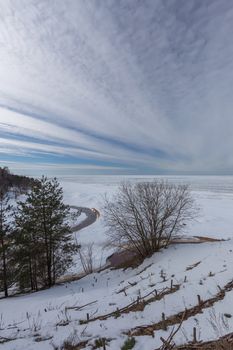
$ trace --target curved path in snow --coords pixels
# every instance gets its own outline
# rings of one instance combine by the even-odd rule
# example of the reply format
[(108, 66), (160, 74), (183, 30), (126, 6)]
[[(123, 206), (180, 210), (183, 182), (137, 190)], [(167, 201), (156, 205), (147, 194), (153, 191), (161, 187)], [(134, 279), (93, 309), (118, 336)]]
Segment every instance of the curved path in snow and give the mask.
[(92, 210), (92, 209), (85, 207), (74, 206), (70, 206), (70, 208), (75, 209), (81, 212), (86, 214), (86, 219), (83, 220), (83, 221), (76, 225), (71, 228), (72, 232), (75, 232), (80, 230), (92, 224), (96, 221), (97, 217), (97, 213)]

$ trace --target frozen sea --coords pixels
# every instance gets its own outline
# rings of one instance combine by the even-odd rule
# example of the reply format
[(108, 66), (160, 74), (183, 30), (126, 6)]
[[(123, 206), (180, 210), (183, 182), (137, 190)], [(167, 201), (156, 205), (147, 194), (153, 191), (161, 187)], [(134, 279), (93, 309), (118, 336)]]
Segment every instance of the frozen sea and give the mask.
[(92, 184), (108, 186), (119, 185), (121, 182), (128, 181), (136, 182), (153, 181), (154, 179), (168, 181), (177, 184), (186, 184), (190, 185), (191, 190), (198, 191), (205, 191), (226, 193), (233, 194), (233, 176), (183, 176), (177, 175), (175, 176), (165, 175), (164, 176), (158, 175), (100, 175), (78, 175), (74, 176), (67, 176), (59, 177), (60, 182), (69, 182), (83, 184)]
[(64, 190), (64, 198), (67, 203), (71, 205), (77, 205), (97, 208), (101, 214), (101, 218), (96, 222), (94, 226), (88, 228), (79, 233), (79, 237), (81, 241), (90, 242), (94, 242), (99, 245), (103, 245), (106, 238), (105, 234), (106, 230), (104, 223), (103, 212), (103, 199), (104, 195), (110, 197), (116, 193), (119, 185), (122, 181), (130, 181), (134, 182), (147, 181), (151, 181), (155, 179), (163, 180), (177, 184), (189, 184), (190, 188), (197, 205), (200, 210), (197, 219), (191, 222), (186, 226), (184, 234), (191, 236), (207, 236), (226, 239), (233, 238), (233, 176), (118, 176), (114, 175), (94, 176), (68, 176), (59, 178)]

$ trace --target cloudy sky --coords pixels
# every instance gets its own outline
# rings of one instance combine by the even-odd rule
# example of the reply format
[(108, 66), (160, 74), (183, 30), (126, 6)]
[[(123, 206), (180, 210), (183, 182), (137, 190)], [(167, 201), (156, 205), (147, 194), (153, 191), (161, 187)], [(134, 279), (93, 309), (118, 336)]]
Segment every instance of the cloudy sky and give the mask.
[(29, 174), (124, 174), (151, 174), (188, 173), (233, 174), (233, 2), (228, 0), (43, 0), (0, 0), (0, 166), (8, 165), (14, 171)]

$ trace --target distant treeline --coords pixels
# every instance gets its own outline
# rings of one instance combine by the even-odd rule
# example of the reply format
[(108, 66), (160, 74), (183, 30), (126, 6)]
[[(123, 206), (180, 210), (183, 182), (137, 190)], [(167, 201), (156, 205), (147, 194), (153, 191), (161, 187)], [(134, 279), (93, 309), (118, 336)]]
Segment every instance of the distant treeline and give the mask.
[(0, 167), (0, 186), (1, 188), (5, 188), (6, 190), (13, 189), (17, 189), (21, 192), (22, 192), (29, 189), (32, 185), (36, 183), (37, 180), (34, 179), (26, 176), (12, 174), (9, 169), (8, 167)]

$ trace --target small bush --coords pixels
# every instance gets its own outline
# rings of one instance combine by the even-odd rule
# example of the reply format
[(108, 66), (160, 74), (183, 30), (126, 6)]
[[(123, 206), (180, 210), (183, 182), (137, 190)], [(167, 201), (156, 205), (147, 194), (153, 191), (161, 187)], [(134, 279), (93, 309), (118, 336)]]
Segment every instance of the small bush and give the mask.
[(134, 345), (135, 347), (136, 342), (134, 337), (130, 338), (129, 338), (126, 340), (121, 348), (121, 350), (128, 350), (133, 349)]

